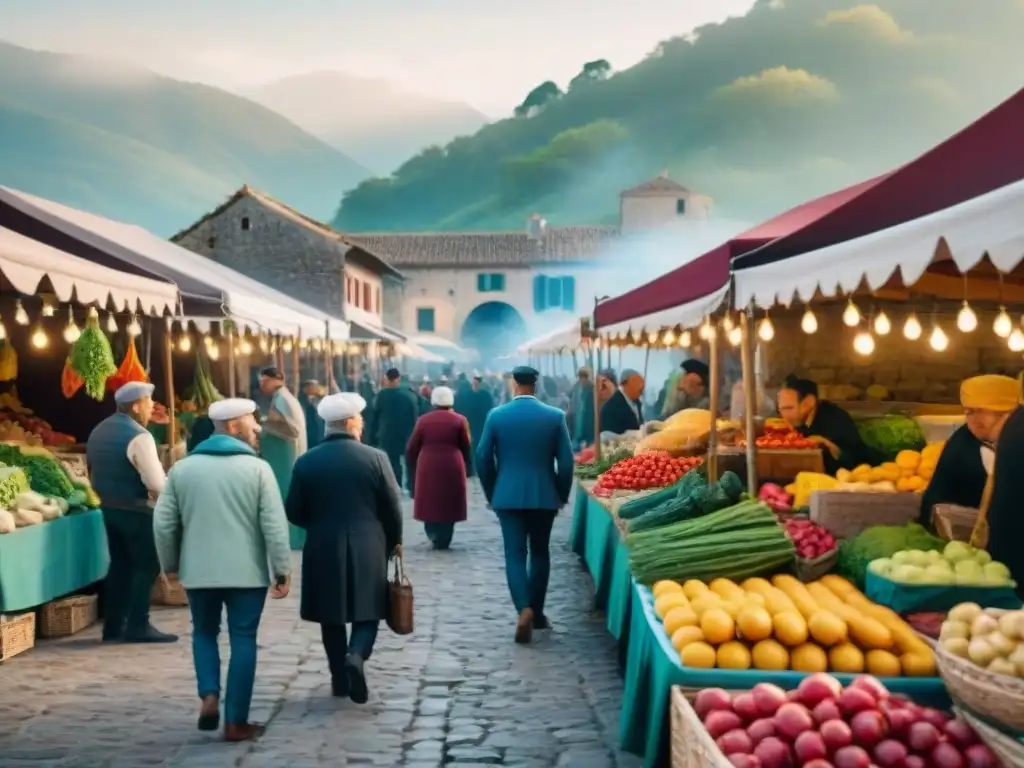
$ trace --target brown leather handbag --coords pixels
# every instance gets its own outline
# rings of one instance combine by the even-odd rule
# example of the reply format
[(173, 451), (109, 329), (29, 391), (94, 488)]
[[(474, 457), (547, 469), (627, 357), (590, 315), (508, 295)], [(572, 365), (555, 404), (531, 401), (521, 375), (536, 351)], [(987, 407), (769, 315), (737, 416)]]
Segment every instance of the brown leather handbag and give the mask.
[(407, 635), (412, 633), (414, 628), (414, 602), (413, 587), (405, 573), (403, 556), (399, 555), (392, 559), (394, 566), (393, 575), (389, 578), (388, 587), (388, 601), (387, 624), (391, 631), (399, 635)]

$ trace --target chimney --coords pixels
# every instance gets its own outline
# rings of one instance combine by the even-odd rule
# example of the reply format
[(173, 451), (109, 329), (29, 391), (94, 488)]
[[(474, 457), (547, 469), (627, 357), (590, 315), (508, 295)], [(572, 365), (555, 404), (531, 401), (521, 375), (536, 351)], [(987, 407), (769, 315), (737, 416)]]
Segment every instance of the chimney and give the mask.
[(528, 235), (531, 240), (542, 240), (546, 229), (546, 222), (537, 212), (529, 218), (527, 225), (527, 231)]

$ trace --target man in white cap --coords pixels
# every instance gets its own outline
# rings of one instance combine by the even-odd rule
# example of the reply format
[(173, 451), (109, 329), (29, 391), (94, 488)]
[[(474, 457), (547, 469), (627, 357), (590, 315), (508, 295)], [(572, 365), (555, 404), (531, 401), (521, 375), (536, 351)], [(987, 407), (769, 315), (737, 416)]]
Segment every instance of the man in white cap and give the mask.
[[(401, 553), (402, 531), (402, 509), (398, 484), (387, 454), (361, 442), (365, 400), (356, 393), (337, 393), (324, 398), (317, 408), (326, 425), (324, 441), (296, 461), (286, 503), (289, 522), (307, 531), (302, 563), (303, 582), (311, 586), (301, 596), (301, 619), (321, 624), (321, 633), (332, 679), (332, 693), (364, 704), (369, 698), (363, 665), (372, 653), (380, 621), (387, 618), (388, 558)], [(346, 631), (346, 624), (352, 624), (350, 636)]]
[[(261, 442), (261, 453), (273, 470), (282, 498), (287, 496), (290, 477), (295, 460), (307, 451), (307, 428), (301, 404), (285, 385), (284, 375), (278, 368), (270, 366), (260, 371), (259, 386), (262, 395), (270, 397), (270, 404), (264, 416), (263, 425), (265, 433)], [(300, 531), (291, 531), (291, 549), (302, 549), (302, 536)]]
[(160, 562), (166, 572), (176, 572), (187, 591), (193, 625), (193, 656), (201, 705), (198, 726), (201, 730), (215, 730), (219, 727), (220, 689), (220, 663), (218, 641), (222, 611), (226, 608), (231, 651), (224, 702), (224, 736), (227, 741), (247, 741), (260, 735), (264, 728), (248, 721), (256, 668), (258, 628), (269, 587), (271, 598), (287, 597), (290, 584), (291, 560), (287, 519), (272, 468), (257, 453), (260, 429), (255, 413), (257, 406), (252, 400), (234, 398), (212, 403), (207, 412), (215, 427), (214, 434), (198, 445), (192, 453), (173, 467), (155, 510), (153, 525)]
[(102, 501), (111, 564), (104, 585), (104, 640), (143, 643), (163, 643), (177, 641), (177, 636), (157, 631), (150, 623), (150, 594), (160, 571), (153, 538), (153, 499), (163, 491), (166, 478), (152, 434), (146, 429), (153, 411), (153, 385), (145, 382), (129, 382), (115, 392), (116, 412), (94, 428), (87, 441), (87, 459), (92, 485)]

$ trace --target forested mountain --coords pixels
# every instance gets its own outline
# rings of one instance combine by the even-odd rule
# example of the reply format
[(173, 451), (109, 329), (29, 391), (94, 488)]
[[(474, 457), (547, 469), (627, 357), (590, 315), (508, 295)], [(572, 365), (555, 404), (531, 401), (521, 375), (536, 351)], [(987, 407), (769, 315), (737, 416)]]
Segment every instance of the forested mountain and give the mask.
[(825, 191), (868, 177), (906, 160), (965, 125), (1024, 85), (1024, 4), (1019, 0), (884, 0), (864, 5), (852, 0), (759, 0), (750, 13), (661, 42), (642, 63), (617, 73), (604, 61), (587, 62), (571, 83), (538, 83), (511, 117), (486, 126), (472, 136), (427, 149), (406, 161), (391, 177), (369, 179), (345, 194), (334, 224), (348, 230), (400, 230), (521, 228), (528, 214), (538, 210), (553, 224), (593, 223), (615, 220), (618, 191), (668, 167), (674, 179), (714, 197), (721, 213), (755, 221)]

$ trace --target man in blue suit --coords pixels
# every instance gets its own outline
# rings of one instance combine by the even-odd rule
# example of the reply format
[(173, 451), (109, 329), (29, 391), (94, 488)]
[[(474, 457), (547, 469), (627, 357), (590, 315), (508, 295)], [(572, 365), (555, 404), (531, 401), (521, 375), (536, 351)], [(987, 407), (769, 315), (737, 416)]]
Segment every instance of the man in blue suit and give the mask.
[(549, 542), (555, 515), (568, 501), (572, 486), (574, 458), (563, 412), (540, 402), (535, 394), (539, 372), (524, 365), (513, 370), (515, 396), (511, 401), (492, 410), (487, 417), (475, 455), (479, 479), (489, 504), (499, 517), (504, 545), (507, 581), (518, 616), (515, 637), (516, 643), (529, 643), (534, 629), (547, 629), (549, 625), (543, 611), (550, 572)]

